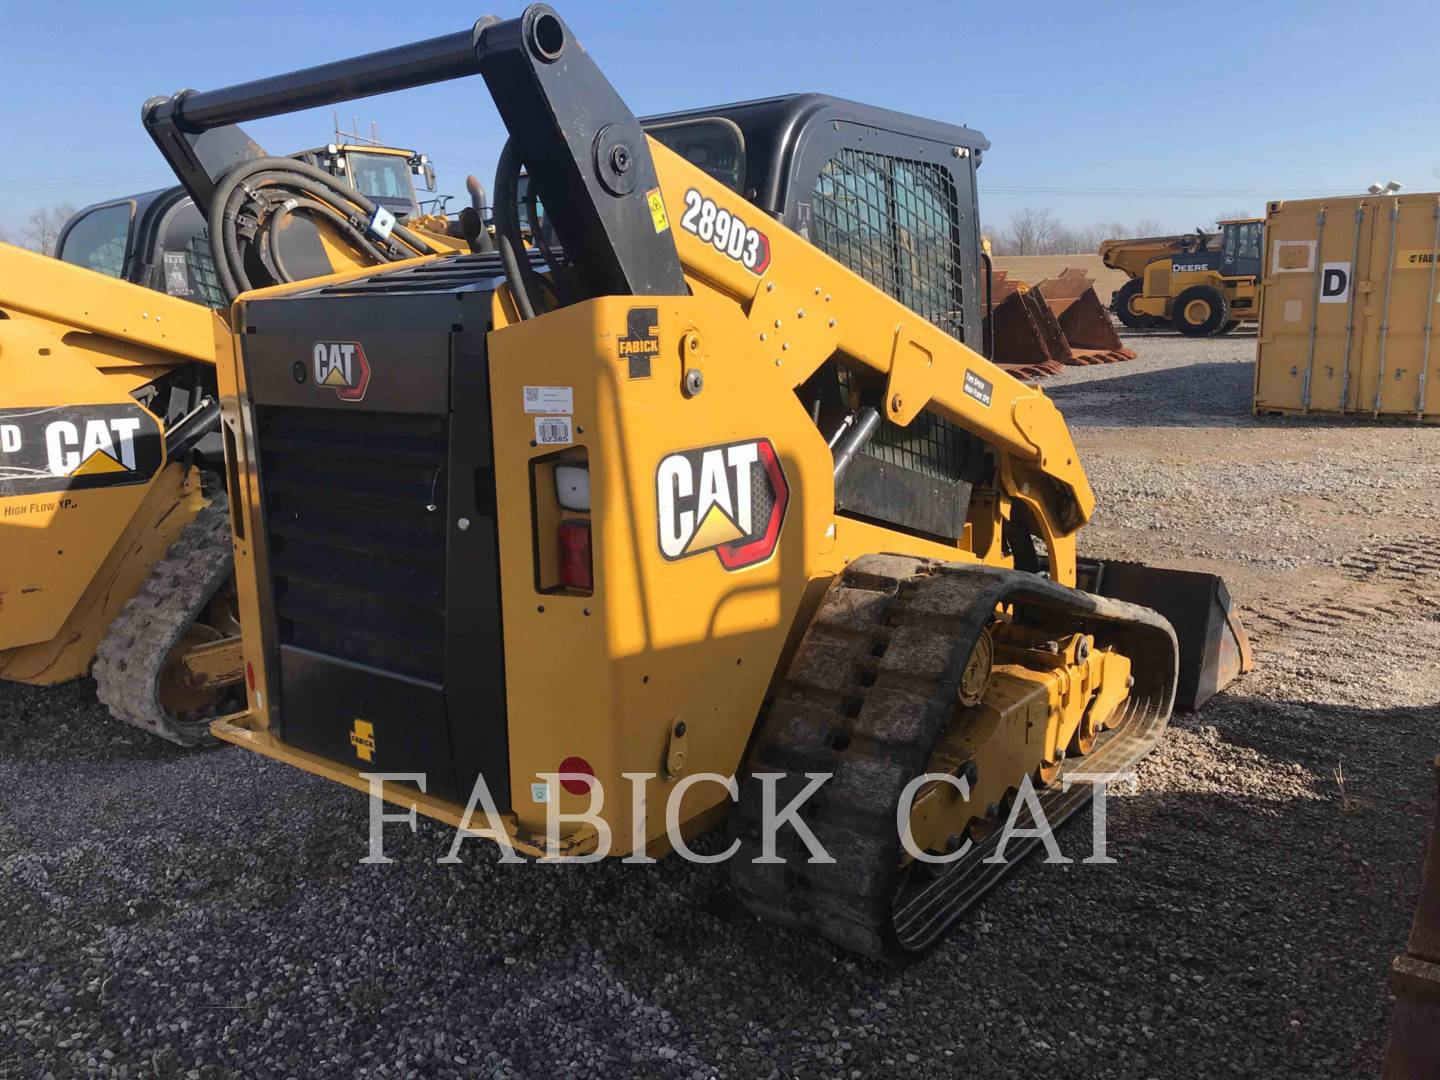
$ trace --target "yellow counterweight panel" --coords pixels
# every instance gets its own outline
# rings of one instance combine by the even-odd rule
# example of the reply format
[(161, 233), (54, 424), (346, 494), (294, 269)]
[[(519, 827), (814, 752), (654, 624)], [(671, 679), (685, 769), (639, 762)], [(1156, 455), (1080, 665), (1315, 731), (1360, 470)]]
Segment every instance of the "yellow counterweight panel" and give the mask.
[[(758, 709), (813, 581), (822, 584), (852, 557), (882, 548), (947, 559), (974, 558), (956, 548), (835, 517), (831, 451), (786, 381), (732, 302), (702, 289), (690, 298), (608, 298), (580, 304), (493, 333), (490, 358), (500, 550), (512, 778), (510, 795), (523, 829), (542, 831), (546, 807), (532, 799), (531, 783), (573, 754), (589, 762), (604, 785), (607, 818), (621, 828), (631, 820), (625, 772), (659, 772), (673, 725), (686, 723), (687, 772), (731, 773), (737, 768)], [(726, 573), (713, 551), (671, 561), (662, 554), (656, 533), (657, 466), (668, 453), (765, 437), (775, 446), (789, 494), (776, 552), (761, 565)], [(575, 441), (588, 452), (595, 588), (592, 596), (537, 593), (531, 514), (531, 461), (547, 452), (535, 447), (535, 415), (525, 412), (525, 385), (572, 387)], [(630, 379), (620, 347), (631, 308), (642, 304), (656, 308), (658, 349), (648, 379)], [(709, 784), (694, 788), (682, 814), (686, 819), (727, 798), (722, 787)], [(666, 782), (651, 781), (649, 835), (663, 834)], [(691, 398), (680, 393), (684, 368), (702, 370), (705, 388)], [(561, 793), (567, 812), (585, 807), (589, 796)]]

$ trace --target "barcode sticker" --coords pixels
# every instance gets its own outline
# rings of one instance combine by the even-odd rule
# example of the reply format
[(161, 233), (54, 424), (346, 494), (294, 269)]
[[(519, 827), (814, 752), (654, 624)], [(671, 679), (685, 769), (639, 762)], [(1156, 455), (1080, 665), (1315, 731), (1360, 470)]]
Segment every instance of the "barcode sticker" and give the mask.
[(547, 417), (535, 418), (535, 442), (540, 445), (561, 445), (568, 444), (573, 441), (571, 421), (569, 417)]
[(528, 413), (548, 413), (573, 414), (573, 388), (568, 386), (524, 386), (523, 391), (524, 410)]

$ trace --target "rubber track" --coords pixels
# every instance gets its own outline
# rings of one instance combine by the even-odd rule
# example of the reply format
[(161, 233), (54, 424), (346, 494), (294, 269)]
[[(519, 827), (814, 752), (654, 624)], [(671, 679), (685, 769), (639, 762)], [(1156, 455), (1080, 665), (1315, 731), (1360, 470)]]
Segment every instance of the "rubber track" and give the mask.
[(159, 679), (164, 661), (190, 624), (199, 616), (233, 570), (233, 551), (226, 498), (222, 492), (183, 529), (165, 557), (156, 563), (135, 596), (129, 600), (109, 628), (96, 653), (92, 670), (98, 697), (116, 719), (183, 746), (213, 745), (208, 725), (213, 716), (167, 714), (159, 699)]
[[(733, 884), (748, 907), (762, 917), (819, 934), (847, 948), (898, 966), (916, 959), (1040, 840), (1014, 837), (1002, 865), (982, 862), (998, 842), (1000, 829), (895, 907), (901, 852), (895, 812), (908, 780), (925, 771), (933, 747), (955, 712), (959, 680), (976, 639), (1002, 602), (1016, 604), (1017, 619), (1061, 633), (1087, 631), (1131, 657), (1135, 684), (1117, 722), (1082, 760), (1069, 760), (1060, 774), (1123, 770), (1148, 753), (1169, 721), (1178, 666), (1175, 638), (1168, 622), (1151, 610), (1063, 587), (1036, 574), (878, 554), (855, 560), (828, 590), (752, 743), (730, 829), (741, 846), (729, 861)], [(776, 806), (784, 806), (808, 784), (807, 773), (831, 773), (831, 779), (807, 800), (802, 817), (836, 863), (814, 865), (794, 829), (781, 829), (775, 851), (783, 863), (760, 863), (761, 773), (778, 773)], [(1091, 785), (1079, 783), (1063, 794), (1058, 782), (1038, 794), (1049, 823), (1056, 826), (1090, 801)]]

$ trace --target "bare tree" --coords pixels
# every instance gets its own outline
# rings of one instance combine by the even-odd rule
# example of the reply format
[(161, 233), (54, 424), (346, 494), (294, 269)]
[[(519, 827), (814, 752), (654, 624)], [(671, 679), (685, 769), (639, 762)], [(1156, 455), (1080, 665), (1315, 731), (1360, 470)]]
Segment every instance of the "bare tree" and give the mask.
[(1215, 218), (1215, 222), (1218, 226), (1219, 222), (1230, 220), (1253, 218), (1255, 215), (1248, 211), (1249, 210), (1232, 210), (1219, 213)]
[(1034, 255), (1046, 253), (1054, 244), (1060, 224), (1049, 211), (1026, 208), (1012, 215), (1008, 227), (996, 238), (998, 253), (1014, 255)]
[(1049, 210), (1025, 209), (1012, 216), (1007, 227), (991, 236), (994, 253), (999, 256), (1094, 254), (1106, 239), (1124, 239), (1167, 234), (1167, 230), (1153, 219), (1143, 219), (1131, 224), (1113, 221), (1078, 227), (1062, 224)]
[(54, 255), (59, 235), (64, 224), (76, 211), (70, 203), (62, 203), (48, 207), (39, 207), (31, 211), (20, 226), (18, 232), (20, 243), (24, 246), (46, 255)]

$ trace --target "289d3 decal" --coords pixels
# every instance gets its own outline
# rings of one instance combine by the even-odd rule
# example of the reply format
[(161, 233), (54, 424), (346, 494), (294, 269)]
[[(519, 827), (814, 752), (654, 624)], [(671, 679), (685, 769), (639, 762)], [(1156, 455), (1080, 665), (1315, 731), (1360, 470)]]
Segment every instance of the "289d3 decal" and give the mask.
[(788, 501), (788, 485), (774, 448), (768, 439), (763, 438), (680, 451), (666, 455), (657, 466), (656, 483), (659, 546), (664, 559), (675, 561), (713, 551), (728, 572), (741, 569), (766, 561), (775, 550)]
[(681, 227), (759, 276), (764, 273), (770, 262), (770, 244), (765, 234), (750, 226), (742, 219), (693, 188), (686, 191), (685, 199), (686, 210), (681, 220)]

